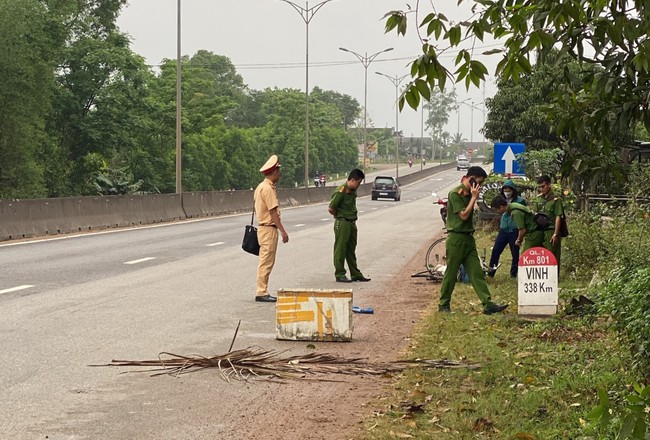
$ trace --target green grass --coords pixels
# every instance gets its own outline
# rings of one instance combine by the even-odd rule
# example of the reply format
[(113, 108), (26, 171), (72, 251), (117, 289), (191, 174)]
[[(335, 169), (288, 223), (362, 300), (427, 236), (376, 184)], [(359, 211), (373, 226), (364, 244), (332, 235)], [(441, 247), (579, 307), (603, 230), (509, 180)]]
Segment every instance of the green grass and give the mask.
[[(480, 369), (437, 369), (413, 368), (406, 371), (396, 380), (393, 391), (376, 402), (376, 416), (366, 421), (365, 439), (415, 438), (420, 439), (553, 439), (608, 438), (606, 434), (596, 435), (585, 420), (585, 416), (597, 403), (597, 389), (624, 389), (633, 379), (626, 371), (631, 360), (604, 321), (594, 316), (579, 317), (564, 315), (561, 311), (556, 317), (534, 320), (516, 316), (517, 281), (508, 277), (509, 251), (502, 256), (502, 266), (490, 286), (494, 301), (511, 303), (509, 314), (488, 316), (481, 315), (481, 304), (470, 285), (457, 284), (452, 299), (452, 315), (437, 314), (437, 304), (432, 304), (431, 312), (421, 323), (408, 355), (412, 358), (445, 359), (481, 364)], [(560, 303), (566, 302), (571, 291), (583, 287), (578, 284), (561, 284), (567, 293)], [(479, 249), (490, 244), (494, 234), (479, 238)]]

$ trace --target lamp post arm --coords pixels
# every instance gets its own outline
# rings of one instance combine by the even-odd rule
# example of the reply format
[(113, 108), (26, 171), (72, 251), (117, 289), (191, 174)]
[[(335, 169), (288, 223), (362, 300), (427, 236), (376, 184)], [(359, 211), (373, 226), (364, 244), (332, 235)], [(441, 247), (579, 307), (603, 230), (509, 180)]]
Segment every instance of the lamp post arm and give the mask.
[(351, 50), (341, 47), (340, 46), (339, 50), (353, 54), (362, 64), (364, 67), (368, 67), (367, 66), (365, 63), (365, 58), (360, 54)]
[(325, 4), (333, 0), (326, 0), (310, 8), (305, 8), (295, 3), (288, 0), (279, 0), (288, 4), (294, 8), (298, 12), (305, 23), (308, 24), (319, 9)]
[(311, 15), (310, 14), (306, 21), (311, 21), (311, 20), (321, 7), (333, 0), (326, 0), (318, 4), (307, 10)]
[(393, 50), (393, 48), (387, 48), (387, 49), (380, 51), (372, 55), (368, 56), (366, 56), (368, 66), (378, 55)]

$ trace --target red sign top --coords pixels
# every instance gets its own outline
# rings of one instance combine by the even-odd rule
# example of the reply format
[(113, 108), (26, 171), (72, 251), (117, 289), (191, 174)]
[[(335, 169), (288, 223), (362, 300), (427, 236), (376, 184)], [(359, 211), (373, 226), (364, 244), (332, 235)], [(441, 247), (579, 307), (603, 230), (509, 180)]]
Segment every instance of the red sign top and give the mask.
[(520, 255), (519, 262), (519, 266), (557, 266), (557, 260), (552, 252), (542, 247), (534, 247), (527, 250)]

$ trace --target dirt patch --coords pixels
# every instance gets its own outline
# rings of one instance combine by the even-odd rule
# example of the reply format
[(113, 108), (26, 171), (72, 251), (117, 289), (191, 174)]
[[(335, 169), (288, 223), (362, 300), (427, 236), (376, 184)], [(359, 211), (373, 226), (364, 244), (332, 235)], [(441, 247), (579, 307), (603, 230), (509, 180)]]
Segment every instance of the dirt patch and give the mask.
[(560, 342), (565, 343), (583, 343), (586, 341), (595, 341), (602, 340), (607, 338), (607, 333), (603, 330), (591, 329), (588, 331), (578, 331), (574, 329), (558, 327), (556, 328), (546, 329), (539, 334), (538, 338), (543, 341), (556, 343)]
[[(363, 428), (364, 419), (372, 415), (372, 408), (367, 405), (371, 400), (381, 395), (384, 388), (394, 383), (391, 377), (337, 376), (317, 379), (329, 379), (337, 382), (319, 380), (309, 381), (291, 381), (264, 394), (266, 398), (255, 401), (254, 408), (248, 407), (247, 413), (254, 416), (254, 424), (248, 416), (237, 428), (232, 438), (244, 438), (252, 440), (279, 438), (286, 440), (310, 439), (317, 440), (358, 438)], [(316, 344), (318, 350), (348, 357), (362, 357), (372, 361), (391, 361), (399, 359), (407, 350), (411, 334), (416, 324), (428, 310), (432, 300), (437, 297), (439, 286), (422, 278), (410, 278), (412, 273), (422, 270), (427, 244), (402, 268), (398, 275), (378, 291), (364, 296), (364, 305), (372, 306), (376, 313), (354, 315), (354, 327), (353, 342), (340, 344)]]

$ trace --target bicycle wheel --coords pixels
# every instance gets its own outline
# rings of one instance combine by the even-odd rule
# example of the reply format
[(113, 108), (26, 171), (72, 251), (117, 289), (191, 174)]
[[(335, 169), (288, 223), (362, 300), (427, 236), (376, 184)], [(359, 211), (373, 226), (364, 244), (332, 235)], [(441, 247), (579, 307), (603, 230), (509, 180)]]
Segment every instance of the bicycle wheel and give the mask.
[(425, 266), (430, 275), (431, 279), (436, 280), (442, 280), (446, 266), (446, 248), (445, 246), (446, 238), (441, 238), (433, 242), (426, 253), (425, 262)]

